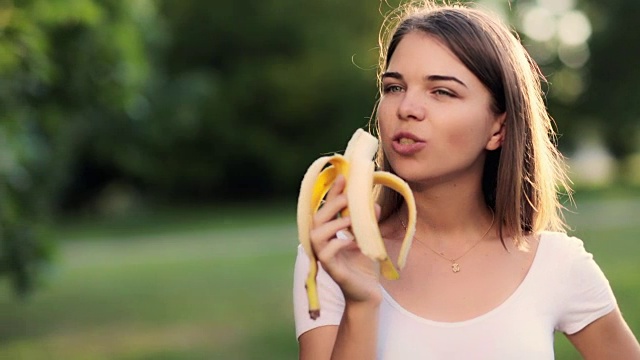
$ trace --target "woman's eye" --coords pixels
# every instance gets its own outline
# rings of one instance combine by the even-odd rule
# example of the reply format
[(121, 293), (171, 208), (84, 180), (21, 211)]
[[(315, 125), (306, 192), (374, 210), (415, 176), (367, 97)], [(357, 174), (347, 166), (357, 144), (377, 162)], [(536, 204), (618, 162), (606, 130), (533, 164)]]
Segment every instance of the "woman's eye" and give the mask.
[(384, 87), (384, 92), (387, 93), (391, 93), (398, 92), (402, 91), (402, 87), (398, 85), (388, 85)]
[(443, 89), (435, 89), (433, 93), (437, 95), (447, 96), (450, 97), (454, 97), (455, 95), (451, 92), (447, 90)]

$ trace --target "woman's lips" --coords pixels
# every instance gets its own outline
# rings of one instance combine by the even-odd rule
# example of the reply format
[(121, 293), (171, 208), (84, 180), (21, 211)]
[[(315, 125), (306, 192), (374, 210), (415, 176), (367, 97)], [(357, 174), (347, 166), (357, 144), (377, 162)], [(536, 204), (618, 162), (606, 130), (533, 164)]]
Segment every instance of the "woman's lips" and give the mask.
[(412, 134), (408, 133), (400, 133), (393, 137), (392, 145), (393, 149), (400, 155), (412, 155), (423, 149), (426, 145), (426, 142)]

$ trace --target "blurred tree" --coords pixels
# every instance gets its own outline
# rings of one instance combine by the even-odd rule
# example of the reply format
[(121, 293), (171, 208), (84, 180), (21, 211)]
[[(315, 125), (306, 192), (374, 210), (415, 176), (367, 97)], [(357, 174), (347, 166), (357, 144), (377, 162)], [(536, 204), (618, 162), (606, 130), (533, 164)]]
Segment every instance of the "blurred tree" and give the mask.
[(10, 276), (18, 294), (26, 294), (34, 285), (40, 268), (52, 257), (53, 247), (46, 234), (46, 224), (67, 191), (75, 192), (80, 190), (66, 188), (73, 178), (80, 175), (71, 171), (81, 158), (90, 157), (97, 162), (110, 160), (113, 156), (110, 151), (116, 148), (120, 130), (127, 127), (132, 118), (126, 115), (134, 108), (151, 72), (146, 45), (154, 34), (156, 18), (154, 3), (150, 0), (125, 1), (107, 0), (68, 0), (64, 1), (34, 0), (11, 1), (1, 0), (0, 5), (0, 269), (0, 274)]
[(164, 1), (162, 8), (171, 29), (172, 39), (164, 65), (164, 73), (150, 98), (150, 112), (141, 137), (141, 158), (131, 161), (129, 169), (170, 197), (192, 200), (228, 200), (255, 197), (293, 195), (307, 164), (321, 152), (341, 150), (354, 128), (366, 124), (376, 95), (375, 76), (377, 26), (382, 18), (377, 7), (364, 0), (344, 2), (332, 1), (301, 3), (279, 0), (210, 3), (204, 0)]
[[(304, 2), (281, 0), (249, 0), (242, 2), (151, 0), (0, 0), (0, 274), (11, 274), (18, 291), (28, 290), (41, 263), (53, 252), (41, 225), (54, 213), (89, 207), (107, 191), (132, 188), (148, 199), (210, 202), (295, 196), (304, 170), (320, 153), (342, 151), (354, 128), (366, 126), (377, 96), (375, 85), (378, 28), (384, 15), (400, 0), (373, 2), (368, 0)], [(639, 5), (629, 0), (613, 0), (605, 6), (593, 0), (582, 0), (577, 6), (590, 17), (594, 31), (587, 49), (575, 45), (567, 63), (554, 39), (534, 45), (526, 36), (524, 40), (537, 55), (552, 84), (547, 101), (562, 133), (561, 144), (574, 144), (586, 122), (599, 127), (616, 155), (622, 157), (637, 149), (640, 100), (633, 87), (640, 74), (632, 56), (640, 51), (638, 35), (628, 30)], [(514, 24), (532, 6), (559, 7), (576, 2), (544, 0), (482, 0), (508, 10)], [(585, 65), (576, 60), (587, 51), (591, 58)]]
[(588, 87), (584, 95), (576, 105), (576, 109), (585, 118), (595, 119), (597, 128), (601, 133), (608, 147), (617, 158), (622, 159), (640, 149), (640, 92), (636, 87), (640, 80), (640, 67), (637, 62), (640, 55), (640, 32), (632, 30), (640, 12), (640, 2), (635, 0), (612, 0), (604, 2), (592, 0), (585, 0), (587, 13), (594, 24), (594, 32), (590, 43), (591, 55), (588, 65)]
[(640, 33), (629, 30), (640, 12), (640, 2), (628, 0), (615, 0), (604, 2), (589, 0), (556, 1), (550, 0), (519, 0), (510, 3), (506, 0), (495, 0), (505, 8), (513, 6), (514, 11), (509, 12), (511, 20), (523, 35), (523, 41), (542, 68), (550, 83), (548, 90), (548, 103), (551, 113), (558, 122), (561, 148), (570, 152), (586, 136), (595, 133), (602, 138), (606, 146), (618, 159), (623, 159), (640, 149), (640, 92), (635, 91), (635, 85), (640, 79), (640, 71), (636, 58), (640, 51)]

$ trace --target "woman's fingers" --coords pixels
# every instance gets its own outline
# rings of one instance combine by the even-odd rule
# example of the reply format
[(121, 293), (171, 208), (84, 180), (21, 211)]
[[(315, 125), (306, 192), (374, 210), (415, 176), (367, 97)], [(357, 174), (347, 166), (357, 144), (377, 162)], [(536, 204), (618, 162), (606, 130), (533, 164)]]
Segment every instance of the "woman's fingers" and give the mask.
[(336, 237), (327, 243), (321, 251), (317, 253), (318, 258), (325, 268), (335, 260), (336, 256), (341, 250), (355, 246), (355, 238), (346, 230), (340, 230), (336, 233)]
[(345, 187), (346, 183), (345, 177), (341, 174), (339, 174), (335, 179), (332, 185), (332, 186), (327, 194), (327, 200), (332, 198), (341, 193), (342, 193)]
[(336, 232), (336, 238), (339, 240), (349, 241), (354, 239), (352, 234), (347, 230), (345, 230), (344, 229)]
[[(310, 238), (313, 249), (321, 263), (328, 266), (335, 261), (335, 257), (341, 250), (357, 250), (358, 248), (354, 235), (347, 230), (352, 224), (349, 216), (338, 216), (347, 206), (347, 198), (344, 192), (346, 182), (344, 176), (338, 175), (334, 182), (325, 199), (323, 206), (317, 211), (313, 217), (313, 226), (310, 232)], [(379, 206), (376, 205), (376, 212), (379, 216)]]
[(319, 226), (335, 218), (341, 211), (347, 207), (347, 198), (343, 191), (345, 187), (345, 180), (343, 176), (339, 175), (334, 182), (326, 197), (323, 205), (315, 214), (313, 218), (313, 223), (314, 227)]
[(336, 238), (336, 233), (341, 230), (348, 228), (351, 224), (351, 221), (349, 217), (341, 217), (325, 223), (319, 226), (313, 228), (310, 232), (310, 238), (312, 246), (317, 254), (325, 247), (327, 242), (331, 240)]
[(336, 218), (340, 212), (346, 208), (348, 203), (347, 198), (345, 194), (340, 194), (331, 199), (327, 199), (321, 208), (317, 211), (313, 217), (313, 226), (321, 226), (322, 224), (332, 220)]

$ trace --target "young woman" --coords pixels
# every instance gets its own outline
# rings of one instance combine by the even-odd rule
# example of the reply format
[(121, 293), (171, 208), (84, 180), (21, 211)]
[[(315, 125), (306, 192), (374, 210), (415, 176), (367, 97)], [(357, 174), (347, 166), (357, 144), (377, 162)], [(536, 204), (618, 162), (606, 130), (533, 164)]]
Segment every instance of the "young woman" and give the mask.
[[(309, 318), (304, 283), (308, 267), (308, 257), (300, 249), (295, 268), (294, 300), (297, 333), (301, 359), (553, 359), (553, 331), (563, 331), (585, 359), (640, 359), (640, 346), (622, 318), (608, 282), (579, 239), (565, 235), (556, 190), (567, 183), (560, 155), (554, 146), (551, 122), (542, 98), (539, 70), (515, 36), (502, 24), (481, 11), (465, 7), (425, 4), (402, 13), (395, 27), (382, 26), (392, 34), (381, 47), (380, 98), (375, 119), (381, 145), (378, 160), (382, 169), (396, 173), (410, 184), (417, 202), (418, 224), (411, 252), (399, 280), (389, 281), (379, 277), (373, 262), (361, 254), (347, 230), (350, 218), (336, 216), (347, 204), (343, 179), (338, 180), (315, 216), (310, 239), (323, 269), (318, 277), (322, 314), (316, 321)], [(384, 190), (379, 193), (380, 227), (391, 258), (397, 257), (408, 213), (400, 198)]]

